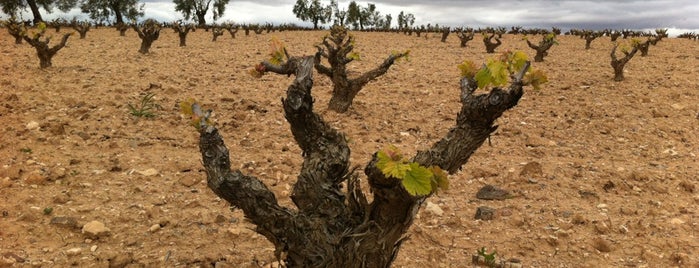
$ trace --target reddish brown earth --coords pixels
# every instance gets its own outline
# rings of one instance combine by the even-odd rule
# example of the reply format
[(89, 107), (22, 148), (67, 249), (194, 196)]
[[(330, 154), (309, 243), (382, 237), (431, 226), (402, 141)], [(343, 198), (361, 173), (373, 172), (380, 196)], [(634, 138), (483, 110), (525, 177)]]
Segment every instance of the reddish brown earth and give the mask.
[[(288, 32), (246, 36), (241, 33), (233, 40), (228, 34), (211, 43), (211, 32), (199, 31), (189, 34), (187, 47), (178, 47), (177, 35), (165, 29), (147, 56), (137, 53), (140, 42), (132, 30), (123, 38), (114, 29), (92, 29), (83, 41), (73, 36), (53, 60), (53, 67), (41, 71), (34, 51), (28, 44), (16, 45), (3, 29), (0, 37), (0, 266), (90, 267), (123, 264), (132, 267), (209, 266), (217, 262), (220, 267), (259, 267), (274, 261), (272, 244), (253, 232), (240, 210), (232, 209), (207, 188), (197, 145), (198, 135), (178, 111), (177, 103), (191, 96), (215, 111), (213, 118), (231, 149), (232, 165), (261, 178), (285, 205), (290, 206), (289, 193), (302, 159), (282, 114), (280, 100), (292, 78), (274, 74), (255, 79), (246, 72), (267, 55), (271, 37), (283, 41), (293, 55), (310, 54), (326, 32)], [(609, 62), (612, 44), (607, 37), (595, 40), (587, 51), (581, 38), (563, 36), (544, 61), (533, 66), (545, 70), (551, 82), (537, 92), (528, 87), (519, 105), (498, 119), (499, 129), (458, 174), (451, 176), (451, 188), (428, 200), (444, 212), (421, 210), (394, 267), (471, 267), (471, 255), (483, 246), (502, 258), (518, 258), (525, 267), (699, 267), (699, 102), (699, 42), (669, 38), (650, 48), (649, 57), (635, 56), (626, 67), (626, 81), (614, 83)], [(373, 152), (392, 143), (409, 155), (436, 142), (453, 125), (459, 106), (459, 73), (456, 65), (467, 59), (480, 63), (489, 57), (478, 37), (461, 49), (454, 34), (441, 44), (438, 33), (420, 37), (386, 33), (354, 33), (362, 60), (351, 64), (354, 74), (375, 67), (393, 50), (411, 50), (410, 61), (400, 61), (384, 76), (364, 88), (347, 114), (332, 113), (326, 109), (331, 83), (317, 74), (314, 92), (317, 110), (333, 126), (348, 134), (354, 165), (365, 165)], [(137, 105), (146, 92), (155, 94), (154, 101), (160, 106), (154, 119), (131, 116), (127, 104)], [(474, 193), (487, 183), (509, 190), (514, 197), (501, 201), (478, 200)], [(91, 238), (81, 232), (82, 225), (92, 221), (104, 222), (110, 233)], [(520, 36), (506, 36), (499, 50), (518, 49), (534, 55)], [(477, 206), (497, 208), (494, 221), (473, 220)]]

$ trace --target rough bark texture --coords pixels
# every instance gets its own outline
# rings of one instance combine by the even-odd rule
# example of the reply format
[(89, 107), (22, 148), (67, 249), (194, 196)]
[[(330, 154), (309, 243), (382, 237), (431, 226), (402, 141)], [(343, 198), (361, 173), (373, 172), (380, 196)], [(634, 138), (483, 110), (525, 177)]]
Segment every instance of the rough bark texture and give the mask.
[(140, 53), (145, 54), (149, 53), (149, 50), (152, 45), (152, 43), (158, 39), (161, 28), (157, 22), (153, 21), (147, 21), (140, 27), (133, 25), (133, 29), (137, 32), (140, 39), (142, 40), (140, 49), (139, 50)]
[(618, 59), (616, 55), (616, 50), (619, 45), (615, 45), (611, 52), (611, 65), (614, 70), (614, 81), (623, 81), (624, 79), (623, 69), (625, 65), (635, 54), (638, 50), (638, 46), (633, 46), (632, 51), (623, 51), (625, 57)]
[(542, 62), (544, 61), (544, 57), (548, 54), (547, 52), (555, 43), (555, 41), (553, 37), (544, 36), (542, 40), (538, 45), (535, 45), (531, 43), (528, 39), (526, 41), (529, 47), (535, 50), (536, 54), (534, 58), (536, 63), (537, 62)]
[(43, 36), (41, 34), (37, 34), (33, 39), (27, 36), (23, 36), (24, 40), (36, 49), (40, 62), (40, 68), (46, 68), (52, 66), (52, 59), (55, 54), (66, 45), (66, 43), (71, 34), (69, 33), (63, 36), (59, 44), (49, 48), (50, 38), (45, 38), (43, 41), (39, 39)]
[[(346, 112), (359, 91), (369, 82), (386, 73), (390, 67), (394, 64), (397, 59), (407, 56), (407, 53), (403, 53), (393, 54), (386, 58), (383, 63), (376, 68), (365, 73), (353, 79), (348, 78), (346, 65), (354, 61), (355, 57), (350, 56), (353, 49), (353, 37), (348, 35), (347, 29), (341, 26), (332, 26), (330, 35), (324, 38), (322, 43), (323, 47), (319, 46), (316, 55), (316, 63), (315, 68), (320, 74), (328, 76), (333, 81), (333, 89), (332, 96), (329, 102), (329, 109), (341, 113)], [(321, 61), (321, 57), (327, 59), (331, 68), (322, 65)]]
[[(486, 50), (487, 53), (495, 53), (495, 49), (502, 44), (499, 38), (495, 37), (495, 33), (492, 33), (492, 34), (483, 38), (483, 40)], [(492, 42), (492, 39), (495, 39), (495, 42)]]
[(33, 16), (32, 24), (36, 25), (40, 22), (44, 22), (43, 21), (41, 14), (39, 10), (39, 6), (37, 4), (36, 0), (27, 0), (26, 2), (28, 6), (29, 6)]
[[(359, 186), (359, 180), (349, 162), (349, 149), (344, 135), (327, 125), (318, 114), (313, 112), (312, 73), (316, 58), (310, 57), (293, 57), (288, 60), (285, 71), (291, 70), (297, 77), (288, 88), (286, 98), (282, 100), (285, 117), (290, 125), (293, 136), (303, 152), (304, 161), (291, 197), (296, 208), (287, 208), (279, 205), (273, 193), (257, 178), (242, 174), (239, 170), (231, 171), (228, 151), (217, 129), (202, 122), (199, 146), (207, 173), (208, 186), (220, 197), (241, 209), (249, 220), (257, 226), (256, 230), (274, 244), (276, 256), (289, 267), (390, 267), (406, 237), (406, 233), (426, 196), (411, 196), (403, 187), (398, 179), (384, 176), (376, 167), (376, 153), (365, 169), (374, 199), (370, 204)], [(456, 124), (443, 139), (437, 142), (428, 150), (418, 152), (413, 160), (425, 166), (437, 165), (450, 173), (456, 172), (497, 127), (492, 124), (504, 111), (515, 106), (523, 93), (521, 79), (528, 64), (508, 89), (493, 89), (489, 94), (473, 95), (477, 85), (473, 80), (462, 80), (461, 87), (462, 108), (458, 115)], [(346, 181), (347, 190), (343, 192), (340, 185)]]

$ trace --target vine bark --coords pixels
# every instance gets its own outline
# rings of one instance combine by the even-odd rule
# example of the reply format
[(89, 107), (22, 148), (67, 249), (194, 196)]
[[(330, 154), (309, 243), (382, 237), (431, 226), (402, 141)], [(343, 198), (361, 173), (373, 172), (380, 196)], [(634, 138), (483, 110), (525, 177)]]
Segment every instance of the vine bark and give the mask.
[[(385, 176), (376, 166), (376, 153), (364, 169), (374, 199), (370, 204), (360, 186), (360, 180), (355, 168), (350, 168), (349, 156), (350, 151), (344, 134), (330, 127), (313, 109), (314, 102), (311, 93), (313, 82), (312, 74), (316, 60), (313, 56), (289, 58), (282, 66), (269, 66), (280, 72), (296, 76), (282, 101), (285, 116), (295, 140), (302, 150), (304, 159), (301, 170), (291, 196), (296, 208), (281, 207), (274, 195), (259, 179), (230, 169), (229, 153), (221, 135), (215, 127), (202, 122), (199, 145), (207, 175), (208, 186), (219, 196), (244, 211), (247, 218), (257, 226), (256, 230), (274, 244), (276, 257), (290, 267), (389, 267), (396, 257), (401, 246), (420, 206), (430, 196), (412, 196), (403, 187), (400, 180)], [(461, 80), (461, 99), (462, 107), (457, 117), (456, 124), (443, 138), (428, 149), (417, 153), (412, 160), (426, 166), (437, 165), (450, 173), (455, 173), (497, 128), (493, 123), (505, 111), (515, 106), (523, 94), (521, 79), (529, 64), (515, 78), (510, 87), (505, 89), (496, 88), (485, 94), (474, 95), (477, 85), (473, 80), (465, 79)], [(346, 182), (346, 190), (341, 189)]]

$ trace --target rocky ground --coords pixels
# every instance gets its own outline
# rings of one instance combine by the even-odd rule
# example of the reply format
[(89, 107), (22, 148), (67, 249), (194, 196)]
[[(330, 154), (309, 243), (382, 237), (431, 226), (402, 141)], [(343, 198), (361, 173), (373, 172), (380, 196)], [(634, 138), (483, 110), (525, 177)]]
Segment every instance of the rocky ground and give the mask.
[[(283, 41), (293, 55), (311, 54), (326, 32), (285, 32), (246, 36), (241, 32), (234, 40), (227, 34), (212, 42), (210, 32), (197, 31), (189, 35), (186, 47), (179, 47), (176, 33), (165, 29), (147, 56), (138, 53), (139, 41), (133, 30), (121, 38), (114, 29), (92, 29), (84, 40), (73, 35), (46, 70), (39, 69), (38, 59), (29, 44), (17, 45), (4, 30), (0, 34), (0, 267), (63, 267), (67, 266), (162, 267), (262, 267), (274, 261), (272, 244), (254, 232), (241, 211), (231, 207), (207, 189), (197, 146), (198, 136), (179, 112), (178, 103), (191, 96), (214, 110), (213, 119), (230, 146), (233, 166), (262, 179), (285, 205), (291, 206), (288, 196), (302, 160), (281, 111), (280, 99), (292, 78), (272, 74), (256, 79), (247, 72), (267, 55), (271, 38)], [(626, 81), (613, 82), (609, 55), (612, 45), (608, 38), (597, 39), (587, 51), (582, 39), (562, 35), (543, 63), (533, 64), (547, 73), (550, 81), (539, 92), (528, 88), (520, 104), (498, 120), (499, 130), (474, 155), (461, 172), (451, 177), (451, 188), (431, 198), (419, 215), (396, 261), (394, 267), (471, 267), (471, 256), (484, 247), (503, 259), (518, 259), (524, 267), (699, 267), (699, 161), (699, 42), (667, 38), (651, 48), (648, 57), (637, 55), (626, 65)], [(331, 82), (317, 75), (314, 91), (319, 114), (349, 137), (353, 164), (364, 165), (375, 151), (391, 143), (409, 155), (434, 143), (453, 125), (459, 106), (459, 72), (456, 65), (467, 59), (482, 63), (489, 57), (478, 37), (463, 49), (453, 34), (443, 44), (436, 33), (421, 37), (387, 33), (354, 33), (361, 60), (350, 65), (353, 75), (377, 66), (393, 50), (411, 50), (410, 60), (397, 63), (388, 73), (364, 88), (346, 115), (327, 111)], [(154, 118), (136, 117), (130, 113), (129, 104), (138, 108), (145, 95), (153, 95)], [(482, 200), (475, 195), (485, 184), (509, 191), (505, 200)], [(520, 36), (505, 35), (500, 51), (515, 49), (534, 55)], [(475, 213), (482, 205), (496, 210), (492, 220), (474, 220)]]

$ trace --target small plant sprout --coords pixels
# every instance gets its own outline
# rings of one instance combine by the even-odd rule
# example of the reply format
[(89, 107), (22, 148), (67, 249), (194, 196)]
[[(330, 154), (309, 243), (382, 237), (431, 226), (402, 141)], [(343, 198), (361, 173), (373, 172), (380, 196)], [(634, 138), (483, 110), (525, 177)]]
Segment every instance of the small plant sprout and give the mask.
[(45, 215), (49, 215), (53, 212), (53, 208), (51, 207), (47, 207), (43, 209), (43, 214)]
[(154, 102), (154, 98), (155, 94), (153, 93), (148, 93), (142, 97), (138, 106), (134, 106), (130, 103), (127, 105), (131, 115), (138, 117), (143, 117), (150, 118), (155, 117), (154, 109), (155, 110), (161, 107)]
[(473, 255), (472, 260), (473, 264), (480, 265), (485, 265), (489, 267), (495, 267), (496, 265), (496, 258), (497, 252), (495, 251), (488, 253), (485, 247), (481, 248), (477, 250), (477, 255)]

